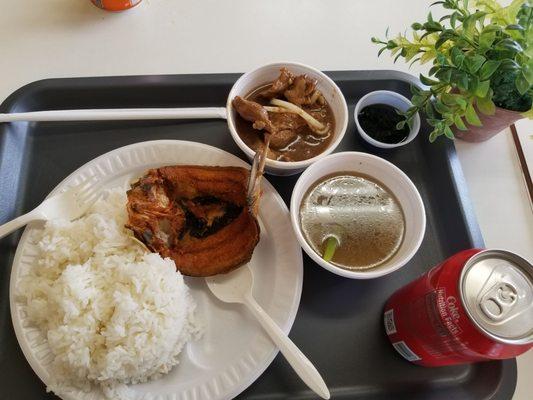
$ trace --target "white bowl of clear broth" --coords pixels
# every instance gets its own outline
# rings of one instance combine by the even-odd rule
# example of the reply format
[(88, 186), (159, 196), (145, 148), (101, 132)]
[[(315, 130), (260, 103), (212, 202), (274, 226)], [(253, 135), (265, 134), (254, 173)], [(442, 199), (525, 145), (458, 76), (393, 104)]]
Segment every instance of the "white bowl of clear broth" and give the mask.
[[(270, 150), (265, 166), (265, 173), (277, 175), (291, 175), (301, 172), (310, 165), (334, 151), (345, 134), (349, 117), (346, 101), (340, 89), (330, 78), (320, 71), (310, 66), (293, 62), (277, 62), (260, 67), (242, 75), (233, 86), (227, 99), (227, 111), (228, 125), (233, 139), (250, 160), (254, 158), (256, 147), (262, 144), (263, 129), (254, 129), (252, 122), (241, 117), (235, 106), (234, 101), (237, 96), (248, 101), (256, 102), (271, 109), (279, 108), (278, 105), (272, 104), (272, 100), (281, 100), (285, 103), (293, 102), (329, 128), (323, 133), (311, 129), (312, 125), (304, 123), (304, 119), (292, 114), (293, 120), (283, 121), (281, 113), (267, 112), (273, 123), (278, 123), (279, 131), (297, 133), (293, 136), (286, 135), (275, 141), (273, 136), (270, 142)], [(274, 99), (264, 95), (276, 81), (281, 82), (283, 68), (291, 78), (290, 86), (281, 89)], [(291, 96), (298, 88), (298, 83), (302, 83), (303, 90), (308, 90), (306, 97)], [(306, 82), (302, 82), (301, 76), (305, 76)]]
[(292, 225), (302, 248), (317, 264), (338, 275), (354, 279), (368, 279), (383, 276), (404, 266), (416, 253), (424, 237), (426, 221), (424, 204), (418, 191), (407, 175), (390, 162), (371, 154), (356, 152), (345, 152), (329, 155), (314, 163), (299, 177), (292, 194), (290, 208)]

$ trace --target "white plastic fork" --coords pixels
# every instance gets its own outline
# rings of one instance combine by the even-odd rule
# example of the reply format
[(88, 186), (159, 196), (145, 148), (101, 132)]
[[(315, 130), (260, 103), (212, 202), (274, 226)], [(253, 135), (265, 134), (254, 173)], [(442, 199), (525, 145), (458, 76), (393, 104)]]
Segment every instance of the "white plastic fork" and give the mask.
[(0, 226), (0, 239), (21, 227), (33, 221), (44, 221), (56, 218), (63, 218), (71, 221), (83, 216), (99, 197), (100, 193), (98, 186), (94, 177), (93, 177), (76, 186), (69, 188), (65, 192), (55, 195), (44, 201), (37, 207), (33, 210), (10, 221)]

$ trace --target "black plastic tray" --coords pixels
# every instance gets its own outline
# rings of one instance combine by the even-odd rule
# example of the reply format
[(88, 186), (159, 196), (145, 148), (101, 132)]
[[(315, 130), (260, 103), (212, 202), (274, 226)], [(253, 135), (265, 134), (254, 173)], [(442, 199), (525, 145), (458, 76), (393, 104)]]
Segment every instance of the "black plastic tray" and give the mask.
[[(374, 153), (394, 163), (410, 177), (420, 192), (426, 206), (427, 224), (425, 238), (419, 251), (407, 266), (385, 277), (367, 281), (345, 279), (328, 272), (304, 256), (305, 275), (301, 305), (290, 337), (315, 364), (330, 387), (333, 399), (422, 399), (426, 400), (511, 399), (516, 383), (516, 360), (488, 362), (470, 365), (436, 368), (418, 367), (402, 359), (387, 341), (382, 324), (382, 308), (387, 298), (397, 289), (459, 250), (484, 245), (467, 195), (465, 182), (452, 142), (444, 139), (432, 144), (427, 143), (428, 126), (423, 123), (420, 134), (415, 141), (395, 151), (378, 151), (363, 146), (351, 117), (347, 132), (337, 151), (355, 150)], [(30, 123), (0, 124), (0, 224), (39, 204), (51, 189), (75, 169), (100, 154), (131, 143), (156, 139), (179, 139), (208, 143), (245, 158), (228, 133), (225, 120), (197, 121), (92, 122)], [(62, 79), (38, 81), (16, 91), (0, 107), (0, 112), (85, 108), (192, 106), (222, 106), (237, 74), (215, 75), (146, 76)], [(27, 363), (17, 343), (10, 319), (8, 289), (11, 264), (20, 232), (0, 240), (0, 399), (48, 399), (56, 397), (45, 392), (44, 386)], [(346, 97), (351, 113), (357, 100), (368, 92), (381, 89), (394, 90), (409, 97), (409, 85), (416, 82), (412, 76), (392, 71), (330, 72)], [(307, 399), (315, 397), (294, 374), (282, 356), (278, 356), (266, 372), (239, 397), (243, 399)], [(297, 177), (270, 177), (269, 178), (288, 204)]]

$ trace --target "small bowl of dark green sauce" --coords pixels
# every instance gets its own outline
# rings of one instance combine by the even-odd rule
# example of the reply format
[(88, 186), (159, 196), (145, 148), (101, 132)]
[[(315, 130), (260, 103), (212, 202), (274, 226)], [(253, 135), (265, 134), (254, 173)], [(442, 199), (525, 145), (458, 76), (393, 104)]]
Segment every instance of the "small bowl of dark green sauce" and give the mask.
[(354, 113), (354, 117), (358, 131), (362, 138), (367, 142), (376, 147), (383, 148), (393, 148), (402, 146), (412, 141), (418, 134), (420, 127), (420, 116), (416, 114), (410, 127), (407, 123), (398, 130), (398, 124), (406, 119), (402, 114), (410, 108), (412, 104), (407, 98), (395, 92), (383, 90), (368, 93), (360, 99), (356, 105)]

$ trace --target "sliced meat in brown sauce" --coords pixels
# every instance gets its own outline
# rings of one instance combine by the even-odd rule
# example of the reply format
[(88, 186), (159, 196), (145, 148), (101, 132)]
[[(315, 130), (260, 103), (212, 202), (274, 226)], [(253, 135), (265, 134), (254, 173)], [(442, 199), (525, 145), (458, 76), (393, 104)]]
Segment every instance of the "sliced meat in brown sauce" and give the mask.
[(280, 150), (287, 146), (291, 143), (297, 138), (297, 134), (295, 131), (288, 129), (284, 130), (276, 131), (276, 133), (271, 135), (270, 142), (270, 147)]
[(271, 121), (276, 130), (271, 134), (270, 146), (276, 149), (281, 149), (287, 146), (296, 139), (300, 130), (306, 126), (305, 122), (301, 117), (296, 114), (288, 113), (272, 113), (270, 116)]
[(253, 123), (253, 128), (259, 130), (265, 129), (269, 132), (273, 132), (274, 129), (269, 118), (269, 115), (267, 111), (263, 106), (258, 103), (252, 101), (246, 100), (239, 96), (237, 96), (233, 99), (232, 103), (236, 110), (239, 115), (244, 119)]
[(269, 99), (271, 99), (283, 94), (284, 91), (287, 90), (294, 80), (294, 75), (286, 68), (284, 67), (280, 69), (280, 74), (278, 78), (273, 82), (273, 84), (266, 89), (260, 92), (260, 96)]
[(308, 105), (312, 104), (317, 101), (318, 96), (314, 96), (316, 89), (317, 81), (308, 77), (305, 75), (300, 75), (294, 79), (294, 83), (284, 92), (284, 96), (292, 103), (299, 105)]

